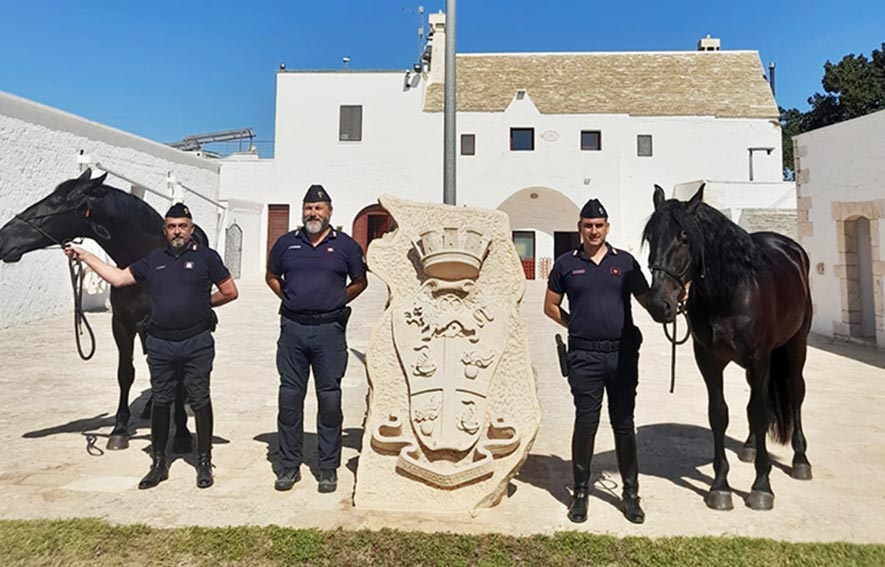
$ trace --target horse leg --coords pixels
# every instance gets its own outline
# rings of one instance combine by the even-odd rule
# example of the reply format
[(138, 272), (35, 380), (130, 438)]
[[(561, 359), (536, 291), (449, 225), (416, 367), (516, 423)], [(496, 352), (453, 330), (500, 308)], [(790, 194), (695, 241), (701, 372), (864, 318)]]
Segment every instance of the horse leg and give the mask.
[(766, 409), (765, 397), (767, 392), (770, 364), (770, 353), (766, 352), (764, 356), (753, 361), (747, 374), (750, 382), (751, 393), (747, 411), (751, 434), (755, 437), (756, 451), (755, 461), (756, 477), (746, 503), (749, 508), (756, 510), (768, 510), (773, 509), (774, 495), (770, 485), (769, 475), (772, 467), (766, 443), (769, 421)]
[[(807, 442), (802, 428), (801, 413), (801, 408), (805, 395), (805, 383), (803, 375), (803, 370), (807, 353), (807, 338), (808, 326), (806, 326), (787, 343), (788, 371), (787, 381), (788, 393), (792, 413), (793, 427), (791, 442), (794, 453), (791, 474), (792, 478), (800, 480), (810, 480), (812, 476), (811, 466), (806, 456)], [(808, 324), (810, 327), (810, 317), (808, 317)]]
[(193, 443), (191, 434), (187, 427), (187, 415), (185, 407), (185, 398), (186, 396), (183, 381), (179, 380), (177, 384), (174, 407), (174, 415), (175, 431), (172, 448), (175, 453), (187, 454), (193, 451)]
[(128, 425), (130, 417), (129, 400), (129, 393), (134, 380), (135, 371), (132, 360), (133, 356), (135, 331), (134, 327), (130, 328), (121, 318), (114, 314), (112, 318), (112, 332), (118, 351), (118, 363), (117, 376), (119, 388), (119, 401), (115, 421), (115, 425), (109, 437), (107, 444), (107, 450), (121, 450), (129, 447), (129, 438)]
[(742, 446), (738, 454), (739, 460), (743, 462), (755, 462), (756, 451), (755, 438), (752, 432), (751, 432)]
[(705, 501), (708, 507), (718, 510), (733, 510), (732, 494), (727, 479), (729, 466), (725, 452), (725, 432), (729, 422), (728, 410), (723, 391), (723, 370), (728, 362), (715, 357), (704, 350), (695, 341), (694, 345), (695, 359), (704, 378), (708, 393), (708, 417), (713, 435), (714, 447), (714, 457), (713, 462), (715, 477)]

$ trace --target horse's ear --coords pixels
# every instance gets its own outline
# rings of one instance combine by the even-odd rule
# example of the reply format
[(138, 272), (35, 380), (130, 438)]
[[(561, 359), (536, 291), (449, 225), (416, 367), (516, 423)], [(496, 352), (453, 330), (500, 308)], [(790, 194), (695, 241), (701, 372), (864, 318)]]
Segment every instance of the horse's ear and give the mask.
[(103, 184), (108, 174), (106, 172), (98, 177), (90, 180), (87, 186), (85, 187), (84, 192), (88, 197), (95, 198), (103, 198), (107, 193), (107, 187)]
[(705, 185), (705, 183), (702, 183), (699, 188), (697, 192), (691, 198), (688, 202), (688, 206), (687, 207), (689, 212), (694, 212), (697, 208), (699, 204), (703, 201), (703, 196)]
[(91, 180), (92, 185), (94, 186), (98, 186), (103, 185), (105, 180), (106, 180), (108, 173), (106, 172), (100, 176), (96, 178)]
[(657, 210), (664, 204), (665, 200), (665, 193), (663, 189), (659, 185), (655, 184), (654, 186), (653, 199), (654, 209)]
[(84, 171), (78, 178), (78, 180), (89, 180), (91, 177), (92, 172), (90, 167), (89, 169), (88, 166)]

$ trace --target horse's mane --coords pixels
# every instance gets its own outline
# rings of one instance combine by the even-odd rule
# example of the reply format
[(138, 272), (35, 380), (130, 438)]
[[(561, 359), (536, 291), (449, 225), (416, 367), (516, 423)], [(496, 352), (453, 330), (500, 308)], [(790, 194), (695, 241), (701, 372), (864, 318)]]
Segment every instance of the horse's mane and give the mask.
[(159, 213), (142, 199), (129, 193), (113, 187), (105, 185), (108, 190), (107, 194), (101, 201), (101, 211), (110, 218), (118, 220), (123, 220), (136, 226), (146, 233), (154, 235), (161, 235), (163, 220)]
[(684, 230), (691, 246), (693, 271), (692, 280), (693, 289), (714, 300), (731, 298), (736, 287), (757, 276), (759, 271), (765, 264), (765, 256), (746, 230), (737, 225), (716, 209), (701, 202), (690, 212), (687, 203), (671, 200), (664, 203), (650, 218), (643, 232), (643, 240), (650, 242), (653, 237), (664, 231), (667, 238), (675, 237), (675, 231)]

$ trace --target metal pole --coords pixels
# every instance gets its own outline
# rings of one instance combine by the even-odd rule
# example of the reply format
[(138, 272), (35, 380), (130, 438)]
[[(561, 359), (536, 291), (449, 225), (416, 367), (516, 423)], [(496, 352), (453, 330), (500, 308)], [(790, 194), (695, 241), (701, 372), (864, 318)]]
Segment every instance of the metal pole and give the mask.
[(456, 29), (456, 0), (446, 0), (446, 10), (445, 31), (446, 43), (445, 47), (444, 128), (444, 204), (456, 205), (456, 68), (455, 47)]

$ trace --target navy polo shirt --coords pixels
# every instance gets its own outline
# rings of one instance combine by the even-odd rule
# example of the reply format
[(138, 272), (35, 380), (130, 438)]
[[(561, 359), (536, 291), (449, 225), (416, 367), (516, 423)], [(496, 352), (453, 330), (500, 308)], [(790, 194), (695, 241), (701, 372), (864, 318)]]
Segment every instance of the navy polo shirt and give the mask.
[(570, 314), (568, 330), (570, 336), (588, 340), (621, 339), (633, 326), (630, 296), (647, 293), (650, 287), (635, 258), (627, 252), (613, 248), (606, 243), (607, 252), (598, 266), (587, 257), (582, 246), (557, 258), (548, 278), (548, 288), (558, 294), (564, 294), (568, 297)]
[(211, 294), (212, 284), (220, 285), (231, 276), (217, 252), (192, 240), (176, 255), (168, 245), (156, 250), (128, 267), (137, 282), (146, 282), (149, 286), (152, 306), (151, 315), (152, 324), (166, 330), (184, 330), (208, 321), (211, 316)]
[(366, 268), (361, 246), (341, 231), (331, 230), (315, 248), (311, 243), (308, 235), (302, 228), (283, 235), (275, 242), (268, 259), (267, 270), (272, 274), (281, 278), (283, 297), (280, 313), (327, 313), (343, 308), (346, 303), (346, 282), (348, 275), (351, 281), (366, 277)]

